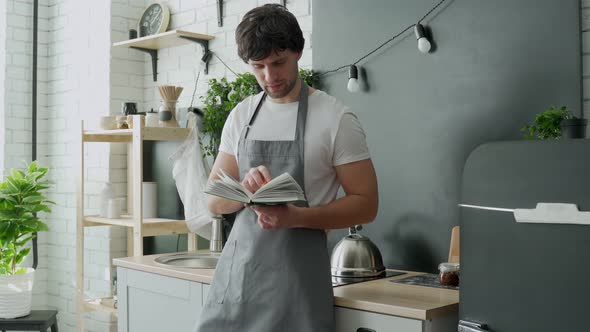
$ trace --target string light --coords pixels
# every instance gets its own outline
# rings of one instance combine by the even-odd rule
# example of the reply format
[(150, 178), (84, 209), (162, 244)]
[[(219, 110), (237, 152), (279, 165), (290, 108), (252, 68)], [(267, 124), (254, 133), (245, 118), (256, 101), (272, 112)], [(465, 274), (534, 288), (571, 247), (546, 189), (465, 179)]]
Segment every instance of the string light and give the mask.
[[(317, 76), (320, 77), (339, 71), (345, 68), (349, 68), (349, 77), (347, 85), (348, 92), (358, 92), (360, 89), (360, 85), (358, 81), (358, 71), (357, 64), (371, 55), (392, 41), (404, 34), (408, 31), (413, 28), (418, 42), (418, 49), (423, 53), (428, 53), (431, 49), (431, 43), (426, 36), (424, 26), (420, 23), (447, 0), (441, 0), (433, 7), (414, 24), (408, 26), (400, 32), (384, 42), (374, 49), (351, 64), (343, 65), (331, 70), (324, 71)], [(212, 52), (213, 56), (220, 60), (223, 65), (235, 75), (238, 76), (218, 55)]]
[[(411, 29), (415, 27), (415, 31), (421, 29), (422, 37), (418, 38), (418, 32), (416, 32), (416, 35), (419, 40), (418, 43), (419, 43), (418, 47), (423, 53), (427, 53), (430, 51), (431, 47), (430, 41), (426, 37), (424, 32), (424, 28), (421, 23), (421, 22), (447, 0), (441, 0), (423, 16), (418, 20), (416, 24), (413, 24), (407, 27), (400, 32), (384, 42), (374, 49), (351, 64), (343, 65), (331, 70), (325, 71), (318, 75), (320, 77), (327, 75), (331, 73), (337, 72), (345, 68), (349, 68), (349, 81), (347, 87), (349, 91), (353, 92), (349, 87), (351, 83), (350, 74), (353, 70), (357, 72), (356, 65), (363, 60), (376, 52), (383, 47), (389, 43), (402, 35)], [(358, 76), (356, 82), (358, 85)], [(425, 52), (422, 50), (426, 50)]]

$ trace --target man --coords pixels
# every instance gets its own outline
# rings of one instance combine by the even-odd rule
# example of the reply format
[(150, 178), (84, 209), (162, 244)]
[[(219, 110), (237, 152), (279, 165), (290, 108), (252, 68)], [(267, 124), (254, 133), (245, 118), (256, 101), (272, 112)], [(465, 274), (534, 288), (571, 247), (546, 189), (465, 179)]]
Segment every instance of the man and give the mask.
[[(216, 180), (220, 168), (239, 179), (253, 193), (272, 178), (286, 172), (290, 173), (305, 191), (308, 206), (283, 205), (273, 206), (247, 206), (215, 196), (209, 196), (208, 207), (214, 215), (239, 212), (216, 269), (214, 277), (197, 331), (243, 331), (247, 332), (284, 331), (310, 332), (333, 331), (333, 295), (325, 230), (340, 228), (371, 222), (377, 216), (378, 196), (376, 177), (362, 129), (356, 117), (334, 98), (319, 90), (307, 87), (298, 75), (298, 61), (302, 54), (304, 40), (296, 18), (279, 4), (269, 4), (250, 10), (235, 31), (239, 56), (250, 66), (264, 92), (247, 98), (232, 111), (225, 124), (219, 152), (212, 169), (210, 180)], [(345, 190), (345, 197), (335, 200), (340, 185)]]

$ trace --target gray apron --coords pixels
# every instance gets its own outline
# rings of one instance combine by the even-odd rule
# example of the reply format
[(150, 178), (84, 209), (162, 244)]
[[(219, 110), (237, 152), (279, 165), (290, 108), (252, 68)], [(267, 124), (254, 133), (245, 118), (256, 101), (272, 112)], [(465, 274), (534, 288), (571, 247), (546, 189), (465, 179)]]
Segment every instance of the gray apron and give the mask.
[[(274, 230), (263, 230), (257, 223), (257, 214), (247, 207), (239, 212), (217, 266), (212, 284), (197, 328), (199, 332), (221, 331), (266, 332), (330, 332), (334, 331), (333, 302), (333, 292), (331, 282), (330, 265), (325, 231), (300, 228)], [(304, 137), (308, 100), (308, 89), (303, 80), (299, 101), (295, 141), (260, 141), (247, 139), (249, 128), (253, 123), (266, 95), (262, 96), (246, 127), (242, 131), (238, 147), (237, 158), (241, 180), (252, 167), (263, 165), (268, 168), (272, 176), (277, 176), (285, 172), (289, 172), (304, 190)]]

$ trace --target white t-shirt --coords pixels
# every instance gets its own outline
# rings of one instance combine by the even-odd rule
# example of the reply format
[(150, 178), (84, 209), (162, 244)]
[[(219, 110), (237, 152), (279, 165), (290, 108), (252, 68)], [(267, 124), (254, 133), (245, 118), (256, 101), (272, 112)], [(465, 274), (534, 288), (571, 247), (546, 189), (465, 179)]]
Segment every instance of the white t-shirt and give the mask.
[[(305, 174), (304, 178), (305, 192), (310, 206), (324, 205), (334, 200), (340, 187), (334, 167), (371, 158), (366, 142), (365, 134), (356, 116), (345, 106), (339, 102), (333, 97), (320, 90), (315, 90), (308, 98), (308, 111), (304, 139), (304, 160)], [(293, 140), (295, 136), (298, 102), (281, 104), (273, 102), (267, 98), (260, 109), (246, 139), (265, 140)], [(235, 107), (229, 115), (224, 126), (219, 150), (237, 157), (238, 144), (242, 130), (247, 124), (261, 97), (261, 93), (255, 96), (248, 97)], [(279, 174), (270, 174), (274, 176)]]

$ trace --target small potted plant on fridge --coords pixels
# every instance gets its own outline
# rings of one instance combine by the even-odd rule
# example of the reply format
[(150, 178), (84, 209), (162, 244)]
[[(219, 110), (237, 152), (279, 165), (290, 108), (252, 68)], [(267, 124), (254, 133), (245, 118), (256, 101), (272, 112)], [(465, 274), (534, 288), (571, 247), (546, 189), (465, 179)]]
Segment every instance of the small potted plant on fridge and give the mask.
[(32, 288), (34, 277), (34, 269), (19, 266), (32, 249), (24, 246), (34, 237), (36, 232), (45, 231), (49, 228), (36, 214), (40, 212), (51, 212), (49, 205), (54, 203), (48, 200), (43, 193), (51, 185), (42, 179), (47, 174), (48, 168), (37, 167), (37, 162), (32, 162), (25, 171), (12, 169), (11, 174), (6, 176), (0, 183), (0, 318), (6, 319), (26, 316), (31, 312)]
[(534, 124), (523, 127), (521, 131), (525, 133), (525, 137), (530, 140), (540, 140), (566, 138), (584, 138), (587, 124), (587, 119), (582, 119), (575, 116), (570, 113), (566, 106), (558, 108), (551, 106), (549, 109), (536, 115), (534, 122)]

